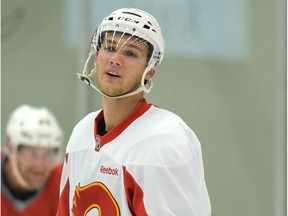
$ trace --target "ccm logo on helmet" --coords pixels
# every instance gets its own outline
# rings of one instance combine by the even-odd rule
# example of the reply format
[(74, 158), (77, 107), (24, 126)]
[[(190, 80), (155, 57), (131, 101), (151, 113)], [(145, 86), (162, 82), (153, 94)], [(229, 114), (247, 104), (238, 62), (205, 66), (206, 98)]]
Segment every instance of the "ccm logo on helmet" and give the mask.
[(101, 173), (114, 176), (119, 176), (119, 169), (117, 168), (106, 167), (102, 165), (101, 164), (100, 171)]
[(129, 22), (133, 22), (137, 24), (140, 22), (138, 21), (130, 18), (124, 17), (118, 17), (118, 20), (121, 20)]

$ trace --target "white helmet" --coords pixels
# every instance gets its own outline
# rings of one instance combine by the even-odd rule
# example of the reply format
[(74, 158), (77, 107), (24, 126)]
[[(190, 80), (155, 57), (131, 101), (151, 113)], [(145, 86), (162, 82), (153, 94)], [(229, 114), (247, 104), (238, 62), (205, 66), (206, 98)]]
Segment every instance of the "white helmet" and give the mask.
[(147, 65), (153, 64), (153, 67), (157, 67), (157, 65), (161, 63), (162, 59), (163, 59), (165, 46), (164, 41), (159, 24), (153, 16), (146, 12), (139, 9), (129, 8), (124, 8), (115, 11), (110, 15), (105, 18), (104, 19), (94, 34), (92, 41), (91, 48), (95, 49), (98, 44), (99, 37), (101, 36), (102, 32), (111, 31), (124, 32), (133, 36), (138, 37), (148, 42), (152, 45), (152, 57)]
[(60, 148), (62, 144), (63, 140), (63, 133), (58, 124), (55, 117), (49, 112), (47, 108), (43, 107), (34, 107), (26, 105), (22, 105), (15, 110), (12, 114), (8, 122), (7, 127), (7, 134), (15, 150), (21, 144), (32, 146), (39, 147)]
[[(98, 91), (104, 95), (110, 98), (120, 98), (130, 96), (138, 93), (142, 91), (149, 93), (153, 85), (151, 79), (148, 83), (145, 79), (145, 77), (148, 71), (153, 68), (155, 71), (163, 59), (165, 46), (164, 41), (159, 24), (153, 16), (146, 12), (139, 9), (131, 8), (122, 8), (124, 9), (119, 9), (113, 12), (102, 21), (98, 28), (93, 35), (90, 48), (89, 56), (85, 64), (82, 74), (78, 74), (79, 78), (84, 81)], [(104, 42), (102, 38), (104, 32), (122, 33), (122, 35), (126, 34), (140, 39), (145, 41), (149, 48), (150, 56), (149, 54), (150, 59), (147, 60), (147, 65), (142, 77), (141, 84), (138, 89), (132, 92), (122, 95), (113, 97), (106, 95), (102, 92), (92, 83), (90, 78), (95, 74), (95, 67), (90, 73), (87, 69), (91, 56), (95, 54), (99, 49)]]

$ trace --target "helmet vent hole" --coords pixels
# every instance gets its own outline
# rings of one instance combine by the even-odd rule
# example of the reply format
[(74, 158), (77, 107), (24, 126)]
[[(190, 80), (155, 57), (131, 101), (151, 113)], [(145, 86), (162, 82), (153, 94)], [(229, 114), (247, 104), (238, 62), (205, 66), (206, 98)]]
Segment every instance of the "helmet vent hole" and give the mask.
[(150, 29), (150, 26), (149, 26), (145, 24), (143, 27), (143, 28)]
[(113, 17), (109, 17), (108, 20), (113, 21)]
[(25, 132), (22, 132), (22, 136), (27, 138), (30, 139), (32, 138), (31, 135)]
[(49, 120), (45, 119), (41, 119), (40, 121), (39, 119), (39, 124), (42, 125), (50, 125), (50, 124)]

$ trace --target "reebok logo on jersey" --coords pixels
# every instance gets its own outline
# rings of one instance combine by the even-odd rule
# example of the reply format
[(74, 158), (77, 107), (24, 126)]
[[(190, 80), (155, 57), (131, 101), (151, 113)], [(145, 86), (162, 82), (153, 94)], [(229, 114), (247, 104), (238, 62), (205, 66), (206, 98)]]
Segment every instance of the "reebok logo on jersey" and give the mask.
[(102, 165), (101, 164), (100, 171), (101, 173), (113, 176), (119, 176), (119, 169), (117, 168), (112, 168), (109, 166), (110, 167), (106, 167)]

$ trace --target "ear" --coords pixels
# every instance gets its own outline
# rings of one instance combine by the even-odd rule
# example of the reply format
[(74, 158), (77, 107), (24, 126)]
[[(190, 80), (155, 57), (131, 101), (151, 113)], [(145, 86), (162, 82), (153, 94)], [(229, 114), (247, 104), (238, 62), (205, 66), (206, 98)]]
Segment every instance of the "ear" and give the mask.
[(147, 73), (145, 77), (145, 80), (151, 80), (154, 76), (156, 72), (155, 69), (151, 68)]

